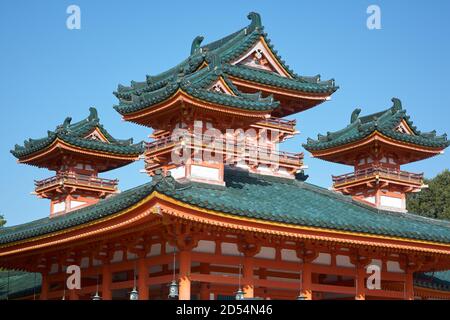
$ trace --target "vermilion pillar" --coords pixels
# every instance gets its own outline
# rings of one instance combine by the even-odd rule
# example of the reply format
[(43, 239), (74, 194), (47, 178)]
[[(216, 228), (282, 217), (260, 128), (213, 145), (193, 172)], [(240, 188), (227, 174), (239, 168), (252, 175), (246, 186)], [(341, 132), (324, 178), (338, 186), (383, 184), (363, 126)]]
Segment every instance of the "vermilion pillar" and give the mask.
[(103, 264), (102, 269), (102, 299), (105, 300), (111, 300), (112, 298), (112, 293), (110, 287), (112, 280), (110, 268), (110, 266), (108, 262), (107, 262)]
[(45, 271), (41, 273), (42, 278), (41, 291), (40, 296), (40, 300), (47, 300), (48, 298), (48, 291), (49, 287), (48, 280), (48, 276), (47, 271)]
[(254, 262), (252, 257), (244, 257), (243, 274), (243, 282), (244, 296), (247, 298), (253, 298), (254, 296), (254, 281), (253, 277), (254, 277)]
[(312, 300), (312, 268), (311, 263), (307, 262), (303, 262), (302, 279), (302, 294), (306, 299), (307, 300)]
[(207, 283), (201, 283), (200, 290), (200, 300), (210, 300), (210, 291)]
[(355, 284), (356, 290), (355, 300), (365, 300), (365, 274), (366, 276), (365, 270), (363, 266), (356, 266), (357, 269), (356, 272)]
[(79, 298), (78, 293), (76, 289), (72, 289), (70, 290), (69, 291), (69, 300), (79, 300)]
[(190, 274), (191, 268), (191, 252), (186, 250), (182, 250), (179, 254), (179, 263), (180, 267), (179, 270), (179, 300), (190, 300), (191, 290)]
[(145, 259), (145, 257), (140, 257), (138, 261), (138, 284), (139, 296), (139, 300), (148, 300), (149, 298), (149, 290), (147, 285), (148, 275), (148, 268)]
[[(202, 282), (200, 286), (200, 300), (210, 300), (210, 292), (209, 285), (210, 284)], [(200, 273), (203, 274), (209, 274), (209, 265), (205, 263), (201, 263), (200, 266)]]
[(413, 277), (413, 273), (412, 271), (408, 271), (406, 272), (405, 287), (405, 299), (408, 300), (414, 300), (414, 296)]

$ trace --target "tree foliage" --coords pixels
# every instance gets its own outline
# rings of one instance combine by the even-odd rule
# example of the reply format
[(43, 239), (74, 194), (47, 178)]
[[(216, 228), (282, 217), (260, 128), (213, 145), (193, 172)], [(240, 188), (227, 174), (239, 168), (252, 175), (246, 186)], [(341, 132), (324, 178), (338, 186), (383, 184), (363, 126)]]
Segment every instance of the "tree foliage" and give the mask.
[(409, 194), (407, 198), (407, 208), (409, 212), (415, 213), (424, 216), (433, 218), (450, 220), (450, 171), (447, 169), (432, 179), (425, 179), (425, 183), (429, 187), (420, 191), (422, 192)]
[(4, 226), (6, 224), (6, 220), (5, 220), (3, 215), (0, 214), (0, 227)]

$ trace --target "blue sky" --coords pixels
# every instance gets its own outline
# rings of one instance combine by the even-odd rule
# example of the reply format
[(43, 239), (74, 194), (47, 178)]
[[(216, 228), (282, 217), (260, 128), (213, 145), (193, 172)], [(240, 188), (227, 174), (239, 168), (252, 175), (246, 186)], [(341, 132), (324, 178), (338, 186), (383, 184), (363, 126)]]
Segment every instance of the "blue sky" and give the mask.
[[(329, 102), (295, 116), (301, 134), (285, 143), (282, 149), (298, 152), (308, 136), (315, 137), (317, 133), (337, 130), (347, 125), (353, 108), (362, 107), (362, 114), (372, 113), (391, 106), (391, 97), (399, 97), (420, 130), (450, 133), (450, 114), (448, 94), (450, 67), (450, 28), (448, 24), (449, 1), (246, 1), (79, 1), (32, 1), (14, 0), (0, 4), (0, 152), (1, 156), (0, 213), (5, 215), (9, 226), (48, 216), (49, 202), (32, 196), (33, 180), (53, 175), (48, 170), (18, 164), (8, 150), (28, 137), (40, 138), (70, 115), (76, 121), (88, 115), (89, 106), (96, 105), (103, 123), (118, 138), (146, 139), (151, 130), (122, 121), (113, 109), (116, 99), (112, 94), (118, 83), (128, 84), (130, 80), (144, 80), (146, 74), (157, 74), (175, 65), (189, 54), (191, 42), (197, 34), (205, 36), (204, 44), (215, 40), (248, 25), (247, 12), (260, 12), (266, 30), (279, 53), (299, 75), (321, 74), (323, 79), (335, 78), (340, 88)], [(352, 168), (312, 159), (306, 152), (305, 161), (309, 168), (310, 182), (326, 187), (330, 186), (330, 175), (349, 172)], [(119, 178), (122, 191), (150, 180), (139, 171), (144, 163), (139, 162), (108, 173), (103, 177)], [(449, 166), (449, 153), (405, 166), (405, 171), (424, 172), (430, 178)], [(81, 30), (67, 30), (66, 25), (66, 7), (76, 3), (81, 9)], [(382, 30), (370, 30), (366, 28), (367, 6), (377, 4), (381, 9)]]

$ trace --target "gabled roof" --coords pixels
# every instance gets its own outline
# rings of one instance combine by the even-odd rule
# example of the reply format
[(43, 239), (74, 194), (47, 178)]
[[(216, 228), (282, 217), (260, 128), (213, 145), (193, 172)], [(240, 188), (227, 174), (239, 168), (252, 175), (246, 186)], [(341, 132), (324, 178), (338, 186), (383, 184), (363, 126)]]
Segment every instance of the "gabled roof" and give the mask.
[[(10, 151), (14, 156), (20, 160), (26, 157), (44, 150), (51, 145), (58, 139), (70, 145), (85, 149), (96, 151), (103, 153), (111, 153), (121, 155), (137, 156), (143, 152), (143, 143), (133, 144), (133, 139), (123, 140), (115, 139), (100, 123), (96, 109), (91, 106), (89, 116), (81, 121), (75, 123), (71, 123), (71, 117), (67, 117), (64, 122), (53, 131), (47, 131), (47, 137), (39, 139), (29, 139), (24, 141), (24, 145), (22, 146), (16, 144), (14, 149)], [(86, 137), (96, 130), (99, 134), (102, 140)]]
[[(362, 117), (359, 117), (360, 109), (355, 109), (352, 114), (351, 119), (351, 123), (343, 129), (335, 132), (329, 132), (325, 135), (319, 134), (317, 140), (308, 138), (307, 143), (303, 145), (306, 150), (311, 151), (323, 150), (348, 144), (361, 140), (369, 136), (375, 132), (378, 132), (394, 140), (419, 146), (440, 149), (447, 148), (450, 144), (445, 133), (440, 136), (436, 135), (436, 131), (426, 132), (420, 132), (410, 119), (398, 98), (392, 98), (393, 106), (383, 111)], [(403, 120), (412, 132), (406, 134), (396, 130)]]
[[(167, 84), (166, 86), (153, 91), (144, 91), (138, 95), (131, 95), (131, 101), (122, 103), (114, 108), (122, 114), (132, 113), (149, 107), (165, 100), (174, 95), (177, 91), (181, 90), (191, 96), (205, 101), (230, 107), (253, 111), (270, 111), (276, 108), (280, 104), (271, 97), (262, 98), (260, 93), (250, 94), (241, 92), (228, 80), (227, 75), (223, 72), (224, 68), (220, 65), (212, 65), (185, 76)], [(226, 94), (207, 89), (220, 78), (220, 76), (226, 81), (228, 86), (233, 88), (234, 95)]]
[[(132, 81), (130, 86), (119, 85), (117, 91), (113, 92), (120, 101), (114, 108), (123, 115), (144, 109), (164, 100), (179, 89), (183, 89), (196, 97), (213, 102), (222, 102), (219, 95), (225, 95), (217, 93), (207, 98), (203, 91), (206, 87), (206, 82), (191, 82), (192, 76), (199, 72), (211, 74), (220, 73), (259, 83), (301, 92), (324, 94), (330, 94), (337, 90), (333, 80), (320, 81), (320, 76), (305, 77), (295, 74), (284, 62), (273, 47), (270, 40), (264, 31), (259, 14), (251, 13), (247, 16), (251, 21), (250, 25), (230, 35), (201, 47), (203, 37), (199, 36), (195, 38), (192, 44), (190, 56), (178, 65), (158, 75), (146, 77), (146, 81), (140, 82)], [(266, 44), (268, 48), (287, 75), (285, 78), (279, 74), (237, 64), (233, 66), (231, 63), (252, 48), (262, 38)], [(255, 100), (238, 94), (239, 99), (232, 99), (225, 105), (245, 109), (259, 109), (268, 110), (278, 107), (276, 103), (266, 103), (265, 107), (260, 104), (265, 102), (260, 100), (258, 105)]]
[(226, 169), (224, 178), (227, 186), (215, 186), (192, 182), (182, 185), (171, 178), (156, 174), (151, 182), (99, 201), (98, 203), (72, 212), (63, 216), (43, 219), (21, 225), (3, 228), (0, 232), (0, 245), (2, 245), (51, 233), (94, 221), (119, 212), (134, 205), (156, 191), (168, 197), (195, 207), (217, 211), (231, 217), (253, 219), (298, 226), (310, 227), (380, 236), (388, 236), (450, 244), (450, 222), (421, 217), (413, 214), (385, 211), (364, 205), (348, 197), (310, 184), (302, 181), (258, 175), (235, 169)]

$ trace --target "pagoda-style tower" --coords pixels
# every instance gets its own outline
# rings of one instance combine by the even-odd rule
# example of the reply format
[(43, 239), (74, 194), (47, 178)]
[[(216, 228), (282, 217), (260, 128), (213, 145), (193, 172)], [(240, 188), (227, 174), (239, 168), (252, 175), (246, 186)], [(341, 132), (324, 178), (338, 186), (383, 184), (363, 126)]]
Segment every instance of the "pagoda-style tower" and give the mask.
[(223, 166), (240, 167), (252, 172), (277, 176), (292, 177), (303, 168), (303, 153), (278, 152), (278, 143), (296, 134), (295, 121), (282, 118), (315, 106), (329, 99), (337, 88), (333, 80), (321, 81), (319, 76), (303, 77), (295, 74), (281, 59), (271, 45), (262, 25), (260, 15), (251, 12), (248, 17), (251, 21), (250, 25), (222, 39), (202, 46), (203, 37), (195, 37), (189, 57), (172, 69), (155, 76), (147, 76), (146, 81), (134, 82), (128, 87), (120, 85), (115, 93), (120, 102), (115, 108), (126, 120), (155, 129), (151, 137), (155, 140), (147, 144), (145, 153), (146, 171), (152, 176), (158, 168), (171, 172), (175, 178), (218, 184), (223, 184)]
[(325, 135), (319, 135), (317, 140), (309, 139), (304, 146), (313, 156), (324, 160), (354, 166), (354, 172), (338, 176), (333, 176), (333, 189), (344, 194), (350, 195), (359, 200), (379, 208), (395, 209), (401, 211), (406, 211), (405, 200), (405, 194), (411, 192), (418, 192), (424, 187), (422, 174), (406, 172), (400, 169), (401, 165), (428, 158), (441, 153), (450, 143), (445, 135), (437, 136), (435, 131), (428, 133), (422, 133), (415, 127), (401, 104), (400, 99), (392, 98), (393, 106), (384, 111), (362, 117), (359, 117), (360, 109), (354, 110), (351, 116), (351, 123), (344, 129), (334, 132), (329, 132)]
[(23, 163), (55, 171), (56, 175), (47, 179), (35, 181), (35, 194), (42, 198), (51, 199), (50, 216), (59, 215), (76, 209), (96, 203), (101, 199), (118, 192), (117, 186), (118, 181), (98, 177), (98, 173), (117, 168), (137, 160), (143, 151), (142, 143), (134, 144), (132, 140), (118, 140), (112, 137), (100, 123), (96, 109), (90, 107), (90, 113), (87, 118), (71, 125), (71, 117), (66, 118), (63, 124), (58, 126), (55, 131), (48, 131), (47, 137), (40, 139), (30, 139), (24, 141), (24, 146), (17, 145), (11, 152), (18, 159), (18, 163)]

